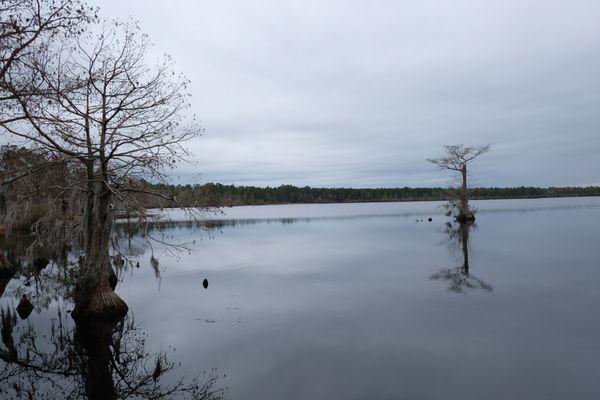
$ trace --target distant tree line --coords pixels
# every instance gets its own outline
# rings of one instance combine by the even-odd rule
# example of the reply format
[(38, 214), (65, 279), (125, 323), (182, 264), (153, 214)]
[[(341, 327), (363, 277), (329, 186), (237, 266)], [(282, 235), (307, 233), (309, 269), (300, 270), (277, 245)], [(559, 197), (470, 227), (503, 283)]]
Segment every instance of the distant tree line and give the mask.
[[(384, 202), (405, 201), (447, 200), (456, 198), (458, 189), (450, 188), (413, 188), (409, 187), (387, 188), (319, 188), (304, 186), (283, 185), (276, 187), (268, 187), (225, 185), (216, 183), (177, 185), (163, 183), (159, 184), (138, 180), (130, 180), (126, 185), (149, 188), (149, 194), (142, 191), (135, 194), (135, 202), (146, 208), (189, 207), (206, 207), (302, 203)], [(0, 179), (17, 174), (31, 164), (41, 164), (47, 167), (42, 169), (28, 172), (27, 176), (11, 186), (11, 190), (0, 196), (0, 208), (4, 208), (4, 215), (13, 216), (14, 226), (27, 226), (29, 221), (43, 215), (52, 191), (61, 190), (70, 179), (70, 175), (82, 173), (79, 170), (52, 164), (52, 157), (36, 151), (12, 145), (0, 146)], [(553, 197), (600, 196), (600, 186), (576, 187), (520, 187), (508, 188), (468, 188), (469, 199), (547, 198)], [(127, 213), (129, 209), (115, 199), (113, 205), (116, 215)], [(76, 202), (70, 202), (71, 206), (83, 207)], [(66, 218), (69, 214), (69, 210), (65, 209)], [(31, 188), (44, 188), (37, 191)]]
[[(456, 189), (448, 188), (413, 188), (409, 187), (387, 188), (330, 188), (298, 187), (291, 185), (283, 185), (276, 187), (265, 187), (226, 185), (215, 183), (207, 183), (200, 185), (154, 185), (154, 189), (167, 193), (181, 203), (187, 206), (194, 206), (198, 205), (209, 206), (261, 205), (270, 204), (307, 203), (379, 202), (441, 200), (447, 200), (456, 197)], [(521, 186), (510, 188), (475, 188), (469, 189), (469, 198), (474, 199), (542, 198), (555, 197), (600, 196), (600, 186), (576, 187), (550, 187), (546, 188)], [(168, 207), (168, 202), (157, 202), (148, 205), (156, 207)]]

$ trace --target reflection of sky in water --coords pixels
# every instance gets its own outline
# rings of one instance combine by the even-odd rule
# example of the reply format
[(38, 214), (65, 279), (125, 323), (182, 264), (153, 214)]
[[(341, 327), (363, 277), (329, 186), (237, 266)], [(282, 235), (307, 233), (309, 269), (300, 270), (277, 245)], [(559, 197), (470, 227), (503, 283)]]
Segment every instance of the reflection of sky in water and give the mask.
[[(196, 241), (196, 252), (180, 254), (180, 259), (165, 256), (156, 245), (153, 251), (160, 261), (160, 291), (150, 264), (150, 248), (140, 258), (140, 267), (129, 270), (117, 290), (147, 334), (151, 349), (177, 348), (171, 359), (183, 362), (183, 372), (216, 367), (225, 374), (231, 399), (425, 398), (494, 399), (517, 398), (541, 399), (594, 398), (599, 389), (600, 321), (592, 310), (600, 302), (599, 271), (600, 198), (576, 199), (479, 202), (477, 229), (470, 232), (470, 272), (493, 286), (493, 292), (475, 290), (449, 294), (444, 283), (428, 279), (440, 269), (460, 266), (460, 254), (450, 254), (442, 243), (446, 219), (433, 203), (333, 205), (319, 206), (312, 222), (225, 225), (209, 233), (199, 230), (173, 228), (168, 232), (185, 241)], [(256, 218), (307, 218), (314, 206), (277, 206), (275, 210), (264, 207), (249, 216)], [(329, 218), (351, 216), (350, 208), (357, 215), (396, 214), (369, 218)], [(433, 222), (416, 222), (416, 214), (434, 216)], [(45, 317), (34, 312), (32, 322), (42, 324)], [(204, 278), (210, 282), (208, 289), (201, 287)]]

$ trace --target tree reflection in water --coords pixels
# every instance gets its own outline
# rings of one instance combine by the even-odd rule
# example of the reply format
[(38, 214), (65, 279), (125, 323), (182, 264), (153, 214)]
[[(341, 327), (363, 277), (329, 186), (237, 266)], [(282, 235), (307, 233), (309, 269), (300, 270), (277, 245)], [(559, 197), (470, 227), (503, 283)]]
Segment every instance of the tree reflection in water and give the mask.
[(19, 322), (14, 312), (4, 307), (1, 311), (2, 345), (0, 349), (0, 357), (4, 365), (0, 370), (0, 398), (50, 399), (54, 398), (77, 399), (83, 398), (96, 399), (160, 399), (165, 398), (222, 399), (225, 391), (217, 386), (220, 376), (213, 370), (190, 379), (183, 377), (173, 380), (171, 376), (177, 366), (168, 360), (166, 352), (150, 353), (146, 350), (145, 335), (129, 317), (116, 323), (108, 321), (77, 321), (70, 327), (64, 312), (59, 310), (57, 317), (52, 319), (49, 333), (40, 333), (30, 324)]
[[(13, 307), (6, 304), (0, 308), (0, 398), (5, 399), (119, 399), (223, 399), (226, 391), (220, 386), (221, 378), (214, 369), (195, 376), (177, 376), (178, 366), (167, 358), (173, 350), (152, 353), (146, 346), (146, 334), (129, 314), (123, 318), (113, 320), (71, 318), (69, 311), (73, 307), (69, 282), (69, 264), (60, 262), (56, 257), (45, 270), (35, 270), (33, 262), (23, 262), (26, 257), (12, 262), (17, 265), (15, 273), (0, 281), (4, 299), (8, 296), (18, 299), (22, 294), (24, 285), (34, 283), (26, 289), (35, 293), (35, 306), (46, 314), (56, 312), (49, 320), (49, 326), (27, 320), (21, 321)], [(11, 290), (5, 291), (9, 278), (16, 280)], [(127, 255), (141, 254), (141, 248), (132, 248)], [(129, 268), (131, 263), (123, 263), (119, 268)]]
[(476, 290), (478, 289), (490, 292), (494, 289), (492, 286), (484, 281), (470, 274), (469, 253), (469, 235), (471, 229), (476, 229), (476, 224), (471, 222), (461, 223), (452, 223), (448, 222), (445, 226), (445, 233), (447, 236), (444, 241), (447, 245), (450, 252), (455, 252), (458, 248), (462, 255), (462, 265), (451, 268), (443, 268), (439, 271), (431, 276), (430, 279), (444, 281), (448, 283), (448, 292), (460, 293), (464, 293), (466, 289)]

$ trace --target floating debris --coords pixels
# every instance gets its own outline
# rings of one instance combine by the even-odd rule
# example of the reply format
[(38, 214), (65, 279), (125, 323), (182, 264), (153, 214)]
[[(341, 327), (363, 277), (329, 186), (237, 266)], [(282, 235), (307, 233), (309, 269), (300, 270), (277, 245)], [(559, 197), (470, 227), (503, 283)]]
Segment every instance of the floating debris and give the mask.
[(207, 279), (204, 279), (202, 284), (205, 289), (209, 288), (208, 287), (208, 283), (209, 284)]

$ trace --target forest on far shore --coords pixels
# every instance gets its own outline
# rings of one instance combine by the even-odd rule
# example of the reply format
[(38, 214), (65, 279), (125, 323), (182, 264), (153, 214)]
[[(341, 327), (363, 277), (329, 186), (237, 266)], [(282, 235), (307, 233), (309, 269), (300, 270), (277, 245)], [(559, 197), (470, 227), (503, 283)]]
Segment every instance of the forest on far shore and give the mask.
[[(414, 188), (408, 187), (386, 188), (332, 188), (300, 187), (289, 185), (270, 187), (226, 185), (218, 183), (193, 184), (159, 184), (135, 177), (123, 178), (112, 177), (111, 184), (120, 191), (136, 190), (129, 199), (142, 209), (178, 207), (219, 207), (224, 206), (305, 203), (381, 202), (404, 201), (449, 200), (458, 198), (457, 188)], [(84, 172), (75, 165), (60, 163), (52, 156), (24, 147), (5, 145), (0, 147), (0, 182), (11, 179), (8, 177), (22, 175), (23, 179), (13, 182), (11, 186), (0, 185), (0, 212), (11, 203), (15, 209), (9, 215), (23, 214), (18, 225), (27, 225), (47, 212), (47, 205), (56, 202), (56, 193), (68, 187), (74, 176), (81, 176)], [(482, 187), (468, 189), (470, 199), (491, 199), (600, 196), (600, 185), (586, 187), (516, 187), (512, 188)], [(113, 206), (118, 214), (128, 213), (127, 207), (115, 200)], [(30, 165), (41, 165), (46, 167), (32, 169)]]
[[(299, 187), (291, 185), (283, 185), (276, 187), (266, 187), (225, 185), (217, 183), (208, 183), (195, 185), (152, 185), (154, 189), (175, 196), (178, 202), (186, 206), (193, 206), (197, 205), (212, 206), (260, 205), (294, 203), (323, 203), (368, 202), (414, 201), (436, 200), (448, 200), (456, 197), (456, 189), (448, 188), (413, 188), (409, 187), (387, 188), (331, 188)], [(600, 186), (589, 186), (587, 187), (553, 187), (543, 188), (539, 187), (487, 188), (482, 187), (469, 189), (470, 199), (496, 199), (600, 196)], [(152, 205), (167, 207), (166, 203)]]

